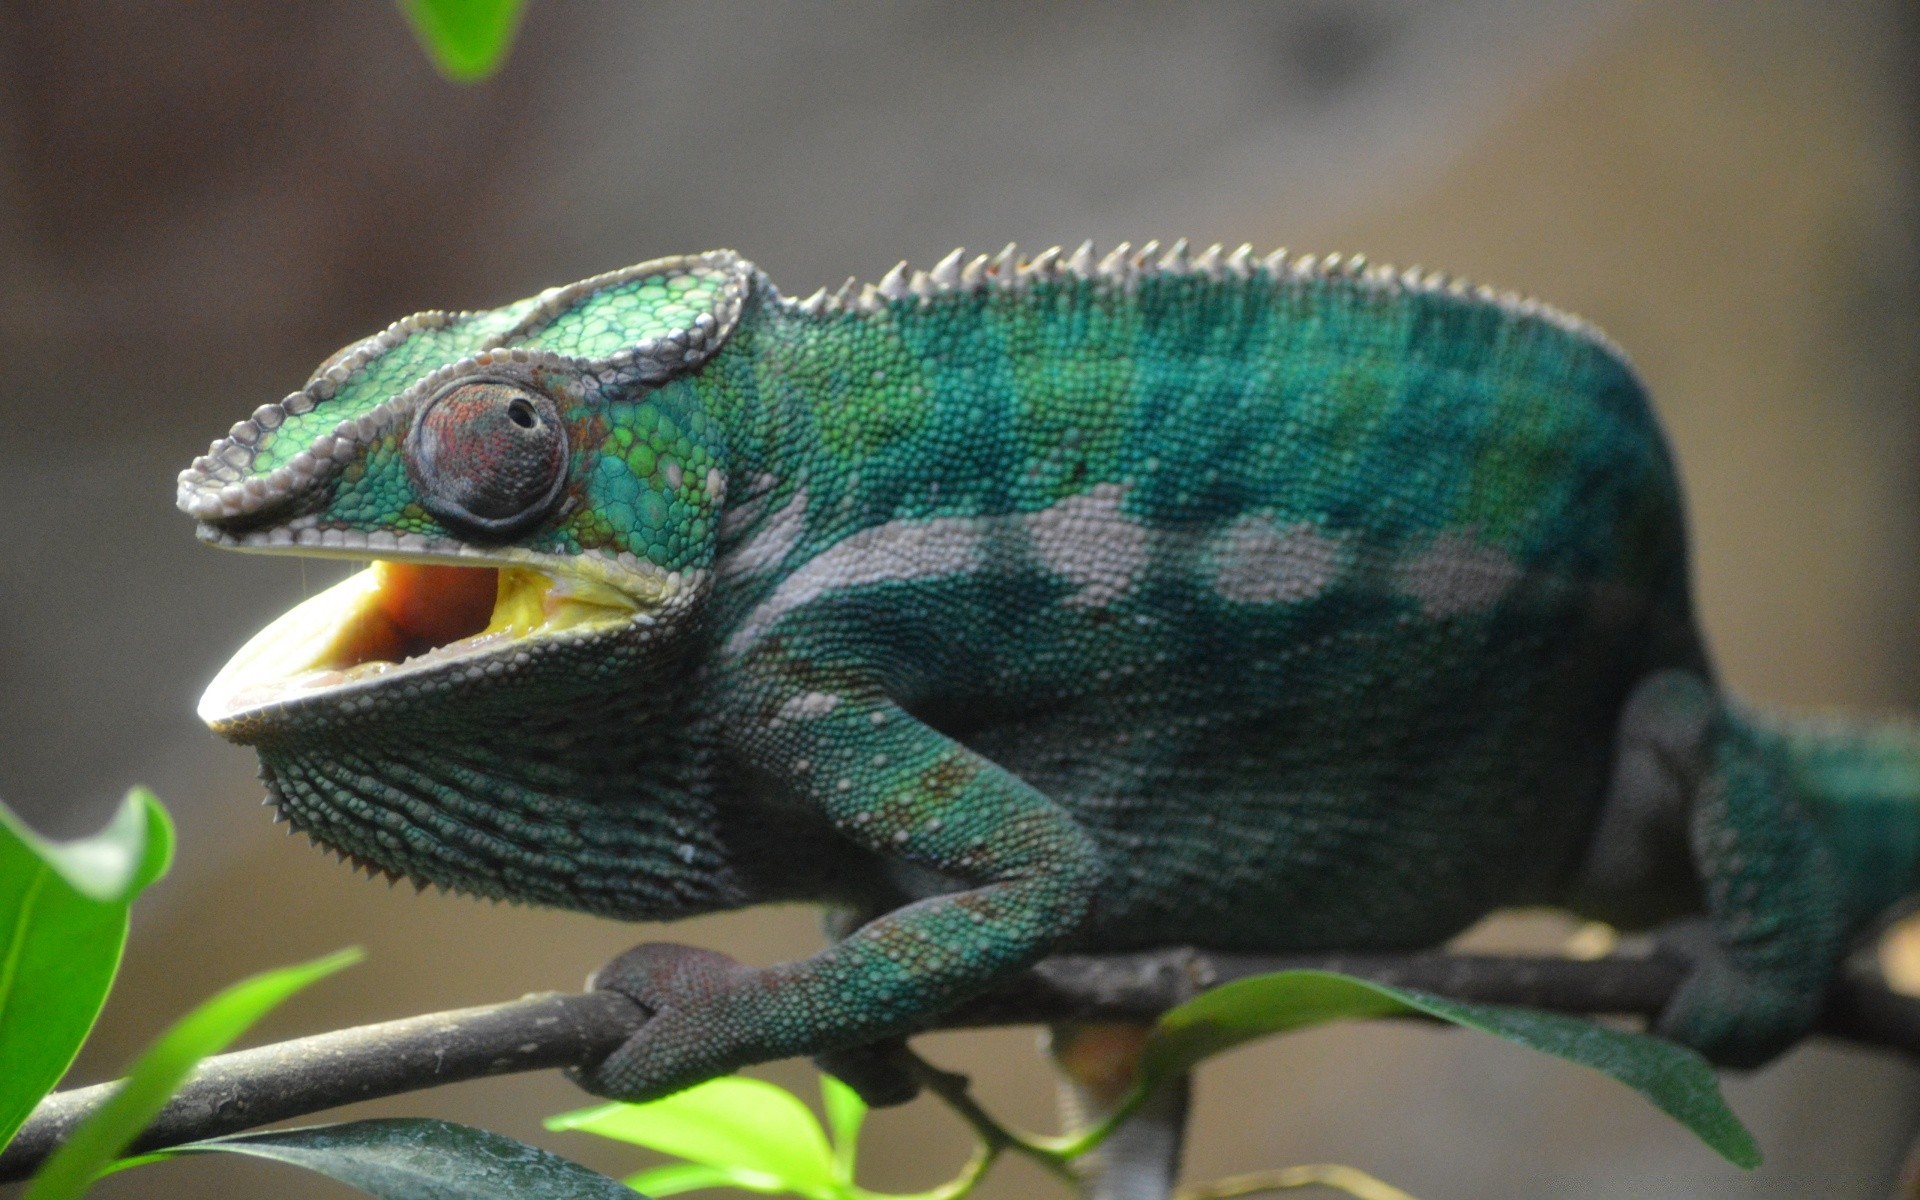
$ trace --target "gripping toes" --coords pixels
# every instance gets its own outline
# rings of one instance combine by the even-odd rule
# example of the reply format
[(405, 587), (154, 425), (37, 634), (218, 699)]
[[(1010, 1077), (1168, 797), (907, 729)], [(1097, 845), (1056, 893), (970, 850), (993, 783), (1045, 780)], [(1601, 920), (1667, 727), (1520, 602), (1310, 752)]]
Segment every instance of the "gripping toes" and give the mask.
[(711, 950), (675, 944), (643, 944), (608, 962), (587, 981), (590, 990), (614, 990), (635, 1001), (648, 1015), (642, 1028), (598, 1065), (574, 1072), (575, 1081), (588, 1090), (607, 1098), (635, 1102), (657, 1098), (728, 1072), (754, 1059), (750, 1046), (744, 1045), (736, 1007), (760, 973), (723, 954)]
[(1725, 954), (1713, 948), (1693, 958), (1690, 972), (1656, 1023), (1657, 1033), (1692, 1048), (1720, 1066), (1750, 1069), (1765, 1065), (1807, 1034), (1818, 1017), (1822, 993), (1796, 980), (1777, 979), (1737, 967)]

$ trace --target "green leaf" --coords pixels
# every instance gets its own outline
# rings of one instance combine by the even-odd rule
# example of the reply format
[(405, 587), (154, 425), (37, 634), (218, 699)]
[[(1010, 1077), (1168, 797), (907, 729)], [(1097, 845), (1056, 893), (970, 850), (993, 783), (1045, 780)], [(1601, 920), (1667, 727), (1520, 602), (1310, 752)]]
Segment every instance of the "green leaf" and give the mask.
[(491, 1132), (437, 1119), (400, 1118), (369, 1120), (210, 1139), (160, 1151), (153, 1158), (216, 1152), (242, 1154), (306, 1168), (387, 1200), (635, 1200), (634, 1192), (623, 1184), (555, 1154)]
[(523, 14), (525, 0), (400, 0), (400, 7), (432, 61), (445, 77), (457, 82), (476, 82), (492, 76), (504, 63)]
[(736, 1185), (763, 1191), (789, 1191), (818, 1200), (831, 1200), (845, 1194), (835, 1175), (832, 1155), (818, 1121), (799, 1099), (778, 1086), (748, 1077), (728, 1076), (712, 1080), (659, 1100), (637, 1105), (615, 1103), (550, 1117), (545, 1123), (550, 1130), (579, 1130), (639, 1145), (734, 1173)]
[(172, 826), (162, 806), (148, 791), (132, 789), (108, 824), (98, 835), (69, 842), (48, 842), (0, 804), (0, 1148), (10, 1141), (35, 1105), (63, 1076), (93, 1026), (117, 972), (126, 939), (129, 906), (138, 893), (162, 875), (172, 859)]
[(833, 1163), (836, 1181), (850, 1186), (854, 1181), (859, 1133), (868, 1110), (867, 1106), (854, 1089), (830, 1074), (820, 1073), (818, 1081), (833, 1146)]
[(140, 1057), (111, 1096), (79, 1126), (42, 1167), (29, 1186), (22, 1200), (66, 1200), (79, 1195), (148, 1124), (202, 1058), (221, 1050), (265, 1014), (302, 989), (360, 959), (360, 951), (350, 948), (309, 963), (264, 972), (229, 986), (176, 1022)]
[(767, 1190), (736, 1172), (703, 1164), (683, 1162), (665, 1165), (631, 1175), (624, 1180), (625, 1186), (650, 1197), (667, 1197), (691, 1191), (727, 1187), (759, 1191)]
[(101, 834), (68, 842), (48, 842), (22, 823), (12, 812), (0, 804), (0, 829), (19, 840), (56, 870), (73, 889), (98, 903), (124, 903), (167, 872), (173, 853), (172, 822), (156, 797), (146, 788), (135, 787), (129, 791)]
[(1761, 1157), (1751, 1135), (1723, 1101), (1713, 1069), (1695, 1052), (1659, 1039), (1612, 1029), (1573, 1017), (1527, 1009), (1465, 1003), (1330, 972), (1290, 971), (1252, 977), (1216, 988), (1162, 1015), (1143, 1051), (1140, 1096), (1158, 1082), (1188, 1070), (1203, 1059), (1257, 1037), (1340, 1019), (1422, 1014), (1477, 1030), (1597, 1070), (1631, 1087), (1696, 1134), (1705, 1143), (1737, 1166), (1757, 1167)]

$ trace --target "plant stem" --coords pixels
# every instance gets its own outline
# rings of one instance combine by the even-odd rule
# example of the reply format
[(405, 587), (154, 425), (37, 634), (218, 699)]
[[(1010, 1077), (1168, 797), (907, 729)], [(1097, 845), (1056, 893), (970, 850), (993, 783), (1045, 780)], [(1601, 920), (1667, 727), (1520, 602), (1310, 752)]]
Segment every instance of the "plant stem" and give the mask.
[(1003, 1125), (984, 1110), (971, 1096), (967, 1077), (935, 1066), (909, 1050), (908, 1055), (918, 1082), (952, 1109), (974, 1132), (987, 1155), (992, 1156), (1010, 1150), (1034, 1161), (1068, 1182), (1075, 1182), (1076, 1178), (1066, 1158), (1041, 1142)]

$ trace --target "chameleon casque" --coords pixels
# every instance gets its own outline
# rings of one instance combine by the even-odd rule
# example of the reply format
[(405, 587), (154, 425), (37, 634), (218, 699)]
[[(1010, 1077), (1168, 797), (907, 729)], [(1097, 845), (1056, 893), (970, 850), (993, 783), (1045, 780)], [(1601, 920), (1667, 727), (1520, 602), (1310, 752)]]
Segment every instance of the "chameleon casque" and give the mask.
[(1738, 707), (1718, 691), (1694, 619), (1677, 476), (1639, 381), (1621, 353), (1590, 326), (1536, 302), (1360, 260), (1190, 251), (1174, 247), (974, 257), (794, 301), (731, 251), (651, 261), (487, 312), (417, 314), (337, 353), (286, 400), (261, 407), (180, 476), (178, 503), (218, 547), (375, 561), (272, 623), (223, 669), (199, 710), (217, 733), (257, 748), (271, 803), (315, 840), (377, 870), (454, 889), (641, 921), (799, 898), (849, 913), (845, 937), (810, 959), (759, 969), (686, 947), (642, 947), (601, 975), (655, 1015), (586, 1081), (610, 1096), (653, 1097), (754, 1061), (884, 1041), (1056, 950), (1115, 951), (1174, 944), (1289, 952), (1432, 947), (1496, 907), (1551, 903), (1631, 926), (1705, 912), (1713, 935), (1659, 1029), (1725, 1064), (1759, 1064), (1803, 1034), (1848, 943), (1914, 885), (1920, 841), (1920, 738), (1905, 725), (1789, 720)]

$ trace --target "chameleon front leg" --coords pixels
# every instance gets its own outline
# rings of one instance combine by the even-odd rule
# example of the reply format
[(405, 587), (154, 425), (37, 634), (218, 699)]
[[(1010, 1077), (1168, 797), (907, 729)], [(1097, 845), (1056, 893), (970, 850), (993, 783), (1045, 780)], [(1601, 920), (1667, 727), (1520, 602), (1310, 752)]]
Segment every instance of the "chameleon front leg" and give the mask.
[(875, 688), (850, 686), (832, 693), (785, 688), (761, 689), (731, 726), (736, 752), (797, 804), (807, 806), (854, 845), (934, 871), (963, 889), (913, 902), (864, 925), (844, 940), (805, 960), (756, 970), (709, 951), (673, 946), (642, 946), (607, 965), (592, 983), (629, 995), (652, 1015), (635, 1036), (581, 1080), (591, 1091), (631, 1101), (663, 1095), (756, 1061), (827, 1052), (893, 1036), (1036, 961), (1086, 919), (1103, 871), (1097, 846), (1069, 814), (1022, 780), (911, 717)]

